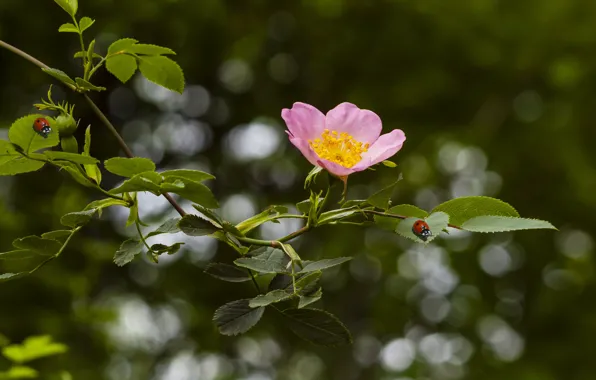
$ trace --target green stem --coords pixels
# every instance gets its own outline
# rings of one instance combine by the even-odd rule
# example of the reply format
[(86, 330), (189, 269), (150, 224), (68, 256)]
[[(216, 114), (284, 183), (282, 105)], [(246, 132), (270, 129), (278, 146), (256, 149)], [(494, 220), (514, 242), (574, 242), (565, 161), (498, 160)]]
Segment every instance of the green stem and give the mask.
[(305, 226), (300, 229), (284, 237), (277, 240), (264, 240), (251, 238), (247, 237), (243, 237), (235, 236), (238, 240), (252, 245), (265, 246), (279, 248), (283, 248), (282, 243), (290, 240), (305, 233), (312, 228), (308, 226)]
[[(135, 157), (134, 156), (118, 132), (115, 128), (103, 113), (87, 95), (83, 94), (85, 98), (90, 105), (92, 109), (117, 140), (121, 148), (129, 158)], [(50, 67), (19, 49), (1, 40), (0, 41), (0, 46), (18, 55), (39, 67), (43, 69), (49, 69)], [(163, 195), (182, 217), (186, 215), (186, 213), (168, 193), (163, 193)]]
[(65, 241), (59, 250), (56, 254), (49, 257), (27, 273), (31, 274), (36, 271), (40, 268), (45, 265), (49, 262), (60, 256), (76, 232), (77, 232), (83, 227), (77, 227), (71, 231), (71, 233)]
[(145, 239), (141, 230), (139, 221), (138, 220), (138, 214), (137, 212), (137, 217), (135, 221), (135, 225), (139, 235), (140, 239), (149, 251), (150, 252), (152, 251), (151, 247), (148, 244)]

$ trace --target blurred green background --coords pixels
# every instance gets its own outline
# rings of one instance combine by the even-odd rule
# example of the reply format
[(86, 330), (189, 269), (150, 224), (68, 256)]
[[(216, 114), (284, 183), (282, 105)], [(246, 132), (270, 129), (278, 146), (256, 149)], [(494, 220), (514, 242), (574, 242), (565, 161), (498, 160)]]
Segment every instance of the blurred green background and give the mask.
[[(135, 232), (123, 228), (127, 210), (110, 210), (83, 230), (60, 258), (29, 277), (0, 285), (0, 332), (17, 343), (30, 334), (48, 334), (70, 346), (70, 353), (38, 361), (37, 368), (48, 374), (65, 368), (77, 379), (131, 379), (355, 380), (472, 379), (575, 380), (596, 378), (596, 312), (593, 243), (596, 180), (594, 110), (596, 102), (596, 2), (585, 0), (468, 1), (410, 0), (194, 1), (190, 0), (80, 0), (79, 15), (97, 19), (86, 35), (95, 37), (101, 54), (113, 40), (127, 36), (174, 49), (188, 84), (182, 97), (136, 77), (124, 86), (102, 69), (94, 81), (109, 90), (92, 96), (120, 130), (137, 155), (152, 158), (160, 168), (202, 168), (217, 175), (210, 185), (222, 203), (221, 214), (236, 222), (271, 204), (293, 204), (308, 197), (302, 185), (310, 165), (287, 140), (279, 111), (300, 100), (326, 111), (347, 100), (381, 115), (385, 132), (400, 127), (408, 139), (394, 160), (399, 166), (351, 176), (349, 198), (363, 198), (403, 174), (394, 202), (411, 203), (429, 209), (452, 196), (491, 195), (513, 204), (523, 216), (549, 220), (561, 230), (491, 235), (453, 233), (424, 247), (377, 229), (326, 226), (298, 239), (295, 246), (305, 259), (350, 255), (355, 259), (324, 277), (324, 298), (318, 305), (342, 318), (354, 335), (354, 346), (329, 349), (313, 346), (290, 333), (276, 314), (267, 311), (258, 326), (242, 337), (219, 336), (211, 320), (215, 308), (231, 300), (255, 296), (251, 285), (222, 283), (201, 272), (210, 260), (229, 262), (235, 257), (230, 249), (206, 238), (154, 237), (153, 242), (186, 241), (185, 250), (155, 265), (142, 258), (120, 269), (111, 260), (121, 241)], [(0, 178), (0, 250), (8, 251), (14, 238), (59, 228), (59, 217), (99, 197), (49, 166), (38, 173)], [(72, 56), (78, 49), (77, 35), (56, 33), (68, 17), (52, 0), (0, 0), (0, 38), (73, 75), (81, 74)], [(5, 139), (12, 120), (29, 113), (54, 81), (35, 66), (5, 50), (0, 50), (0, 136)], [(93, 125), (92, 155), (103, 160), (123, 153), (81, 98), (55, 85), (54, 96), (74, 103), (82, 126)], [(141, 196), (143, 220), (155, 225), (174, 213), (163, 198)], [(264, 239), (281, 236), (301, 226), (295, 222), (264, 226), (259, 233)], [(119, 179), (104, 172), (106, 186), (116, 185)]]

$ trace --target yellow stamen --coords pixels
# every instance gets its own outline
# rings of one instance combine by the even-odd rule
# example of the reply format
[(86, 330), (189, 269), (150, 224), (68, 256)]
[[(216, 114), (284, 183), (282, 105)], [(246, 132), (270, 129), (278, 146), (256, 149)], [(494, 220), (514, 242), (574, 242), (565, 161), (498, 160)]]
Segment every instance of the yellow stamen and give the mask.
[(369, 149), (369, 143), (364, 144), (356, 140), (346, 132), (339, 133), (336, 131), (330, 131), (326, 128), (320, 138), (308, 141), (312, 148), (319, 157), (338, 164), (347, 168), (351, 168), (361, 160), (361, 155)]

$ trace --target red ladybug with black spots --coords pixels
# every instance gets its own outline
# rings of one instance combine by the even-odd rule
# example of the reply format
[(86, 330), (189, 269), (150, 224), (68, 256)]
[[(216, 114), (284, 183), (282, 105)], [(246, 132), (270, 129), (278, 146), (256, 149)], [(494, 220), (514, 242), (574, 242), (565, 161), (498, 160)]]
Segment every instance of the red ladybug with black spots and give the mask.
[(33, 127), (34, 131), (44, 138), (47, 138), (49, 134), (52, 130), (49, 123), (47, 119), (43, 118), (38, 118), (33, 122)]
[(417, 220), (413, 225), (412, 230), (413, 233), (422, 240), (425, 241), (431, 236), (432, 236), (432, 233), (429, 226), (425, 221), (421, 220)]

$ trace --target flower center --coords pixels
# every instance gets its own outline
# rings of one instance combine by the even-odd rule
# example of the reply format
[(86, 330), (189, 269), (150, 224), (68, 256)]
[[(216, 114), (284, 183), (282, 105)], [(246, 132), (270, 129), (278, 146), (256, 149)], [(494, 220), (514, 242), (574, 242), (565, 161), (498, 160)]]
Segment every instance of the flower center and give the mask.
[(364, 144), (356, 140), (350, 135), (344, 132), (340, 133), (336, 131), (330, 131), (326, 128), (320, 138), (308, 141), (315, 153), (321, 158), (338, 164), (349, 169), (360, 162), (362, 153), (366, 152), (369, 147), (368, 143)]

